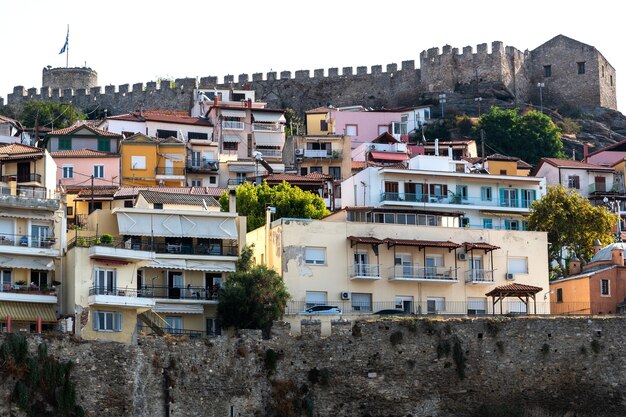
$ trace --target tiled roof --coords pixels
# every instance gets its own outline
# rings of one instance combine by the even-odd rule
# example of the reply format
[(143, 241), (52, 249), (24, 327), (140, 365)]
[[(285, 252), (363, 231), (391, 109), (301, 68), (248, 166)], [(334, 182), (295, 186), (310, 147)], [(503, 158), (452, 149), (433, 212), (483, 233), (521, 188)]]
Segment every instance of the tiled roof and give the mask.
[(613, 171), (612, 168), (588, 163), (580, 161), (571, 160), (554, 158), (542, 158), (540, 162), (545, 162), (556, 167), (567, 168), (581, 168), (597, 170), (602, 170)]
[(77, 157), (81, 158), (90, 157), (119, 157), (119, 154), (107, 152), (99, 151), (88, 149), (80, 149), (76, 150), (66, 150), (51, 152), (50, 155), (54, 158), (72, 158)]
[(83, 128), (85, 128), (100, 136), (104, 136), (120, 138), (122, 137), (122, 135), (93, 127), (85, 123), (80, 123), (69, 127), (61, 129), (51, 131), (47, 133), (49, 136), (62, 135), (68, 135), (73, 133)]
[(464, 242), (463, 244), (467, 250), (477, 249), (482, 250), (490, 251), (498, 249), (500, 249), (500, 247), (486, 243), (482, 242), (470, 243), (472, 242)]
[(132, 198), (138, 195), (139, 191), (145, 190), (162, 192), (180, 194), (184, 194), (205, 195), (219, 198), (227, 190), (223, 188), (213, 187), (165, 187), (161, 186), (143, 187), (130, 187), (126, 186), (120, 188), (115, 194), (114, 198), (119, 199)]
[(307, 111), (304, 113), (309, 114), (317, 114), (326, 113), (333, 109), (326, 107), (319, 107)]
[(138, 122), (151, 121), (155, 121), (179, 124), (183, 124), (203, 126), (209, 127), (213, 126), (206, 118), (194, 117), (189, 116), (187, 112), (170, 110), (147, 110), (142, 112), (133, 112), (125, 114), (107, 117), (108, 119)]
[(520, 160), (517, 161), (517, 168), (520, 169), (532, 169), (532, 165), (520, 159)]
[[(104, 197), (113, 197), (115, 193), (118, 189), (118, 187), (102, 186), (93, 186), (93, 196)], [(83, 186), (78, 193), (79, 198), (84, 197), (92, 197), (92, 188)], [(68, 187), (69, 189), (74, 187)]]
[(461, 245), (450, 241), (437, 241), (417, 240), (395, 239), (385, 239), (386, 242), (396, 245), (406, 246), (429, 247), (437, 247), (448, 248), (453, 249), (461, 247)]
[(366, 166), (366, 162), (364, 161), (352, 161), (352, 169), (364, 169)]
[(316, 183), (324, 180), (328, 180), (334, 178), (330, 175), (316, 172), (315, 173), (311, 173), (304, 176), (292, 174), (287, 174), (283, 173), (277, 174), (273, 174), (262, 176), (262, 178), (268, 182), (280, 182), (285, 181), (289, 183), (294, 182), (299, 182)]
[(5, 160), (25, 158), (32, 158), (39, 157), (44, 155), (45, 151), (44, 149), (21, 144), (19, 143), (12, 143), (0, 147), (0, 160)]
[(147, 202), (154, 204), (157, 203), (179, 205), (194, 205), (203, 206), (206, 204), (207, 206), (218, 207), (220, 206), (217, 200), (213, 196), (182, 193), (160, 192), (158, 191), (143, 190), (138, 193), (145, 198)]
[(348, 236), (348, 239), (353, 242), (357, 243), (376, 244), (380, 244), (384, 243), (384, 240), (379, 239), (371, 237), (366, 237)]
[(543, 288), (522, 284), (513, 283), (506, 285), (497, 287), (484, 295), (489, 296), (509, 296), (526, 295), (535, 294), (543, 290)]

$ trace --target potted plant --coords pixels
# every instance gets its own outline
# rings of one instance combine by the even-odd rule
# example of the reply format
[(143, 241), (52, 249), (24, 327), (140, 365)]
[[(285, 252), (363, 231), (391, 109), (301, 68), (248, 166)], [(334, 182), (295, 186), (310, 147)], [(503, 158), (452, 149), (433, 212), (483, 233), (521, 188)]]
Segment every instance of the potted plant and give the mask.
[(100, 243), (103, 245), (111, 245), (113, 242), (113, 236), (110, 234), (102, 234), (100, 237)]

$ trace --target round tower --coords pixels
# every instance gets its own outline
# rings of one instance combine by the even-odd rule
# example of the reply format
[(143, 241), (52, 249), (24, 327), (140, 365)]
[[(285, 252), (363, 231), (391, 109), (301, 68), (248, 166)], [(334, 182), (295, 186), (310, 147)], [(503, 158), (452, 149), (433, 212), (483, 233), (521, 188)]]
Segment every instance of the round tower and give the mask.
[(62, 91), (66, 89), (73, 89), (71, 90), (84, 89), (89, 90), (90, 88), (98, 86), (97, 72), (87, 67), (65, 68), (57, 68), (47, 67), (43, 69), (42, 82), (42, 88), (60, 89)]

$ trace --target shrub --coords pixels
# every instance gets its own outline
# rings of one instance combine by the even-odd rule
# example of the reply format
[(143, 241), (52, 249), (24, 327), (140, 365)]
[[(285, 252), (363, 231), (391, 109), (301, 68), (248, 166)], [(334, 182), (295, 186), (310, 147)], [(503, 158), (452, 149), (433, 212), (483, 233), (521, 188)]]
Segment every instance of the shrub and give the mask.
[(100, 237), (100, 243), (104, 245), (108, 245), (112, 244), (113, 240), (113, 236), (110, 234), (102, 234)]

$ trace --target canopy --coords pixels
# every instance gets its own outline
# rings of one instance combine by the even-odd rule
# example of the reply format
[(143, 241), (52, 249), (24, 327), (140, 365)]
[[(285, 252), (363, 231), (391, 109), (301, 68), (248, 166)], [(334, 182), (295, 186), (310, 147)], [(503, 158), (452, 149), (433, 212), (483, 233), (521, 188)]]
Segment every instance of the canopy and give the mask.
[(28, 321), (35, 322), (39, 318), (41, 318), (43, 322), (56, 322), (57, 319), (53, 304), (30, 303), (26, 302), (2, 302), (0, 305), (0, 320), (7, 320), (7, 316), (11, 315), (11, 319), (17, 321)]
[(4, 255), (0, 257), (0, 268), (7, 268), (5, 269), (14, 268), (20, 269), (43, 270), (55, 270), (54, 259), (50, 257), (24, 256), (25, 255), (14, 255), (8, 256)]
[(117, 211), (118, 227), (120, 234), (138, 236), (185, 237), (224, 239), (237, 239), (236, 217), (226, 216), (222, 213), (206, 213), (209, 215), (199, 215), (199, 213), (181, 214), (174, 214), (174, 212), (129, 212)]
[(255, 122), (265, 122), (272, 123), (270, 122), (279, 123), (286, 123), (286, 119), (282, 113), (275, 113), (265, 112), (253, 111), (252, 114)]
[(199, 304), (165, 304), (157, 303), (153, 309), (157, 313), (183, 314), (203, 314), (204, 310), (203, 306)]
[(371, 159), (375, 159), (393, 161), (404, 161), (410, 159), (409, 155), (405, 153), (387, 152), (372, 152), (370, 153)]
[(149, 268), (175, 270), (203, 271), (206, 272), (235, 272), (235, 263), (226, 261), (220, 262), (205, 260), (175, 259), (171, 258), (156, 258), (146, 265), (144, 267)]
[(246, 112), (243, 110), (227, 110), (223, 109), (222, 111), (221, 109), (221, 115), (225, 117), (245, 118)]

